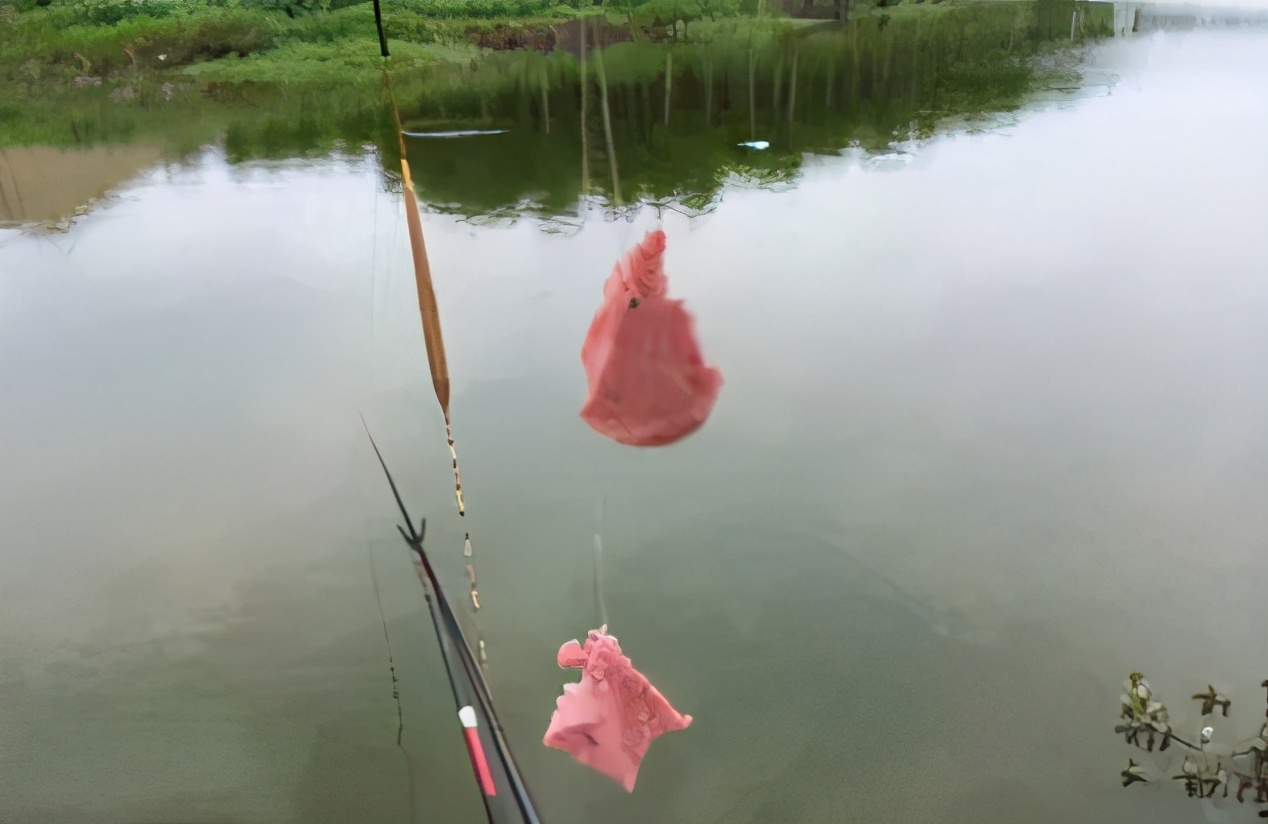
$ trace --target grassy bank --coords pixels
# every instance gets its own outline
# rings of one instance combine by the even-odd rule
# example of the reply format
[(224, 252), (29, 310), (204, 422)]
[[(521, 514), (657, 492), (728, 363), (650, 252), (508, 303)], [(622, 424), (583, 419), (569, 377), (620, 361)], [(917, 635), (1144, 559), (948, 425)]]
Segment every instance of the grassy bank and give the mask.
[[(134, 69), (214, 78), (221, 69), (227, 77), (242, 74), (235, 66), (244, 60), (272, 79), (298, 82), (339, 73), (343, 77), (380, 71), (372, 5), (362, 2), (328, 10), (306, 11), (281, 3), (208, 0), (55, 0), (44, 8), (26, 2), (10, 7), (9, 23), (0, 23), (0, 78), (9, 87), (30, 91), (79, 77), (107, 77)], [(444, 47), (463, 43), (467, 27), (487, 24), (491, 17), (463, 17), (484, 9), (484, 0), (443, 0), (424, 2), (390, 1), (384, 25), (392, 42), (393, 65), (400, 69), (451, 56)], [(509, 7), (521, 7), (527, 14), (518, 20), (534, 19), (529, 14), (548, 13), (551, 7), (538, 0), (513, 0)]]
[[(233, 110), (247, 108), (260, 99), (283, 116), (316, 94), (372, 97), (383, 69), (372, 6), (368, 0), (312, 0), (306, 3), (257, 0), (0, 0), (0, 140), (0, 144), (85, 144), (153, 138), (177, 146), (204, 141), (233, 118)], [(551, 0), (386, 0), (385, 26), (392, 56), (385, 66), (397, 76), (416, 76), (423, 67), (451, 62), (468, 62), (479, 50), (470, 44), (471, 34), (503, 23), (494, 13), (516, 13), (515, 26), (560, 20), (570, 12), (556, 9)], [(274, 90), (229, 90), (225, 87), (242, 83), (287, 85), (293, 92), (279, 97)]]
[[(32, 96), (82, 83), (147, 72), (196, 81), (325, 82), (370, 78), (381, 70), (371, 0), (0, 0), (0, 85), (21, 95)], [(760, 17), (767, 21), (787, 16), (789, 6), (801, 11), (831, 12), (838, 0), (783, 3), (767, 0), (609, 0), (599, 6), (587, 0), (383, 0), (384, 22), (392, 53), (391, 69), (410, 70), (429, 63), (469, 60), (477, 43), (498, 44), (487, 33), (547, 29), (583, 14), (600, 16), (633, 32), (680, 41), (706, 36), (719, 20)], [(852, 0), (852, 16), (924, 14), (958, 4), (961, 0)]]

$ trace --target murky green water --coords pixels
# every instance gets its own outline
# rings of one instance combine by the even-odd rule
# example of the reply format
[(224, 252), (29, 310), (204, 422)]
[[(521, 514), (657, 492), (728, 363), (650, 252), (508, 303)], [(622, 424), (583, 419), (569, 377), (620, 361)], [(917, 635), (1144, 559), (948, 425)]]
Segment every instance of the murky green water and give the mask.
[[(477, 544), (491, 685), (545, 822), (1182, 822), (1252, 818), (1229, 801), (1207, 810), (1176, 786), (1120, 787), (1129, 749), (1113, 734), (1121, 678), (1144, 670), (1186, 731), (1200, 720), (1186, 698), (1212, 681), (1233, 699), (1238, 734), (1258, 729), (1268, 513), (1268, 161), (1257, 147), (1268, 130), (1268, 30), (1219, 26), (1096, 40), (1114, 26), (1092, 15), (1077, 53), (1056, 50), (1071, 23), (1010, 6), (931, 26), (896, 17), (885, 30), (807, 30), (799, 40), (675, 50), (666, 122), (664, 48), (618, 44), (603, 52), (612, 138), (603, 127), (597, 59), (588, 53), (585, 130), (575, 58), (510, 55), (396, 89), (411, 130), (492, 125), (508, 134), (409, 142), (454, 381), (453, 414), (470, 516), (457, 519), (442, 423), (426, 368), (386, 111), (376, 96), (226, 89), (161, 115), (83, 96), (74, 115), (101, 140), (68, 156), (9, 146), (0, 172), (11, 220), (67, 221), (55, 232), (0, 228), (0, 523), (0, 818), (24, 822), (221, 822), (468, 821), (482, 816), (421, 596), (357, 413), (364, 413), (415, 512), (429, 517), (428, 544), (447, 582), (463, 591), (462, 531)], [(661, 219), (672, 287), (696, 314), (705, 351), (727, 377), (714, 417), (696, 436), (668, 449), (639, 451), (603, 441), (576, 416), (586, 388), (578, 351), (612, 261)], [(631, 657), (695, 723), (653, 745), (632, 795), (539, 743), (565, 674), (553, 664), (557, 646), (597, 625), (591, 549), (601, 507), (610, 627)], [(401, 686), (407, 758), (400, 749), (376, 579)], [(75, 219), (73, 210), (105, 186), (112, 193)], [(1041, 70), (1021, 69), (1015, 54), (1041, 54)]]

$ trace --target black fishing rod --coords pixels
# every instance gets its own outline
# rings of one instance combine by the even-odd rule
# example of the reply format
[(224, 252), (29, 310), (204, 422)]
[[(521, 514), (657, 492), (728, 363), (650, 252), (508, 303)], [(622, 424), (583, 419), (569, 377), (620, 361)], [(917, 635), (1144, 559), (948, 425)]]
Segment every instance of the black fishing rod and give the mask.
[[(490, 824), (541, 824), (512, 754), (483, 674), (424, 549), (425, 518), (416, 529), (367, 424), (366, 431), (406, 525), (397, 529), (413, 552), (474, 773)], [(448, 430), (448, 380), (434, 305), (427, 311), (424, 298), (430, 295), (431, 285), (407, 160), (403, 131), (386, 63), (389, 53), (383, 25), (380, 0), (373, 2), (381, 55), (385, 60), (383, 79), (390, 98), (402, 160), (402, 171), (420, 301), (428, 359)], [(487, 736), (495, 757), (491, 770), (482, 733)], [(456, 454), (454, 458), (456, 489), (460, 490)], [(457, 499), (462, 513), (461, 493)]]
[[(423, 547), (426, 519), (421, 520), (416, 530), (382, 455), (367, 427), (366, 431), (406, 525), (397, 529), (415, 556), (445, 669), (448, 678), (473, 769), (490, 824), (541, 824), (531, 798), (513, 757), (481, 670)], [(491, 766), (486, 756), (481, 731), (487, 734), (495, 758)], [(454, 652), (461, 666), (460, 670), (454, 667)]]

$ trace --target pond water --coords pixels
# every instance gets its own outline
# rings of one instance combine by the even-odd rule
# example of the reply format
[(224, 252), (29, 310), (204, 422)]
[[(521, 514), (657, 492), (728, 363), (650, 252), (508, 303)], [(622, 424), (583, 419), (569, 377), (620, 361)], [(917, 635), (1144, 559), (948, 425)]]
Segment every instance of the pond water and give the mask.
[[(359, 416), (364, 414), (416, 515), (428, 517), (428, 545), (445, 583), (464, 593), (463, 532), (477, 547), (490, 687), (544, 822), (1180, 822), (1252, 819), (1252, 805), (1192, 801), (1170, 780), (1122, 789), (1127, 757), (1154, 763), (1114, 734), (1122, 678), (1144, 671), (1186, 733), (1205, 723), (1187, 698), (1211, 682), (1233, 700), (1228, 736), (1257, 733), (1263, 698), (1262, 584), (1268, 573), (1268, 155), (1268, 28), (1217, 26), (1107, 38), (1085, 19), (1074, 52), (1052, 48), (1070, 26), (1012, 5), (999, 19), (943, 20), (950, 33), (811, 30), (796, 44), (673, 51), (679, 67), (665, 105), (664, 49), (618, 43), (606, 51), (611, 140), (592, 73), (584, 129), (572, 55), (506, 55), (398, 90), (408, 129), (507, 127), (506, 134), (409, 142), (453, 380), (452, 412), (469, 516), (457, 517), (443, 423), (427, 371), (391, 136), (383, 107), (345, 93), (326, 111), (302, 94), (254, 113), (197, 95), (182, 104), (219, 130), (213, 139), (86, 97), (74, 103), (103, 138), (93, 148), (5, 147), (0, 171), (11, 228), (0, 229), (0, 523), (0, 809), (22, 822), (213, 822), (474, 821), (482, 818), (424, 603)], [(704, 350), (727, 380), (713, 416), (697, 434), (667, 449), (639, 450), (604, 441), (577, 417), (586, 386), (578, 352), (613, 261), (652, 226), (664, 226), (671, 288), (695, 313)], [(653, 744), (633, 795), (539, 743), (566, 674), (553, 661), (560, 644), (598, 625), (592, 545), (602, 529), (605, 607), (625, 651), (694, 724)], [(400, 681), (403, 748), (388, 656)], [(1021, 50), (1040, 55), (1040, 70), (1016, 68)]]

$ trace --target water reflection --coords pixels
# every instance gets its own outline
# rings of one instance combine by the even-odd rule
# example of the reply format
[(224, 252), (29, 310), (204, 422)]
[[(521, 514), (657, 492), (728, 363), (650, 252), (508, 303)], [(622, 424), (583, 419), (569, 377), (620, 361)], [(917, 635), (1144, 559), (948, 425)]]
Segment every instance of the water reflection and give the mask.
[(52, 223), (55, 228), (68, 228), (67, 216), (88, 211), (95, 200), (123, 181), (132, 178), (160, 160), (162, 151), (155, 145), (134, 144), (114, 147), (99, 146), (76, 152), (66, 153), (50, 147), (0, 147), (0, 224)]
[[(672, 200), (691, 210), (707, 210), (727, 182), (746, 180), (767, 185), (795, 179), (805, 152), (835, 152), (851, 146), (880, 151), (895, 141), (926, 137), (943, 125), (1014, 108), (1038, 88), (1074, 72), (1073, 56), (1062, 56), (1071, 45), (1112, 34), (1113, 5), (1064, 3), (1006, 3), (952, 8), (937, 13), (868, 17), (847, 25), (717, 27), (692, 44), (621, 42), (587, 54), (584, 43), (599, 36), (585, 33), (575, 51), (498, 53), (468, 66), (439, 68), (419, 80), (418, 129), (450, 124), (508, 129), (504, 135), (408, 146), (418, 185), (435, 209), (466, 215), (557, 214), (574, 210), (579, 200), (592, 194), (615, 206), (637, 199)], [(761, 152), (740, 144), (761, 140), (769, 147)]]
[[(1201, 813), (1181, 789), (1121, 788), (1124, 744), (1111, 735), (1123, 670), (1136, 667), (1181, 698), (1211, 678), (1240, 707), (1258, 706), (1268, 458), (1263, 220), (1268, 164), (1245, 141), (1268, 131), (1264, 36), (1223, 32), (1107, 45), (1091, 59), (1128, 77), (1114, 96), (1027, 118), (1007, 140), (990, 135), (932, 141), (911, 164), (880, 175), (846, 158), (804, 160), (795, 192), (737, 192), (706, 222), (665, 214), (712, 355), (727, 366), (727, 400), (697, 437), (654, 455), (597, 439), (575, 416), (585, 388), (575, 354), (608, 263), (635, 239), (632, 227), (592, 220), (573, 238), (544, 237), (529, 225), (487, 232), (447, 215), (423, 214), (443, 309), (482, 554), (494, 693), (547, 821), (574, 822), (1190, 822)], [(208, 151), (179, 174), (157, 174), (73, 229), (63, 251), (18, 237), (0, 248), (0, 371), (5, 477), (0, 736), (16, 757), (0, 759), (5, 808), (26, 822), (234, 819), (243, 821), (470, 820), (478, 813), (422, 603), (355, 413), (363, 408), (448, 552), (441, 574), (461, 593), (463, 528), (453, 510), (449, 460), (423, 357), (399, 198), (383, 195), (386, 161), (242, 164)], [(690, 731), (657, 741), (630, 796), (539, 744), (562, 680), (553, 651), (604, 613), (640, 668), (695, 720)], [(395, 746), (398, 721), (363, 544), (374, 535), (393, 647), (398, 653), (412, 770)], [(275, 112), (239, 111), (238, 162), (266, 138), (283, 154), (294, 95)], [(622, 140), (622, 96), (609, 88), (623, 197), (635, 197), (640, 142)], [(590, 508), (601, 493), (611, 502), (602, 527), (607, 602), (595, 605)], [(317, 115), (304, 121), (315, 154), (342, 137)], [(606, 137), (595, 120), (591, 176), (607, 175)], [(562, 134), (563, 94), (549, 98), (551, 139)], [(794, 117), (809, 97), (800, 56)], [(416, 144), (420, 174), (440, 140)], [(531, 125), (541, 92), (520, 96)], [(651, 129), (666, 128), (651, 86)], [(1176, 725), (1196, 720), (1178, 700)]]
[[(658, 200), (692, 213), (710, 210), (726, 184), (777, 186), (797, 180), (806, 153), (834, 153), (850, 146), (872, 151), (1017, 107), (1043, 87), (1077, 88), (1078, 46), (1114, 33), (1114, 4), (1061, 2), (1007, 2), (858, 17), (848, 24), (738, 21), (698, 24), (690, 42), (635, 41), (623, 27), (575, 22), (561, 29), (548, 52), (528, 50), (489, 53), (466, 64), (447, 63), (393, 80), (407, 133), (448, 133), (449, 140), (410, 137), (407, 150), (419, 196), (431, 210), (487, 220), (527, 214), (550, 219), (571, 215), (590, 197), (612, 210), (637, 201)], [(200, 89), (139, 75), (127, 81), (127, 95), (89, 84), (62, 90), (53, 120), (39, 123), (44, 142), (69, 148), (131, 144), (159, 147), (167, 157), (187, 156), (209, 141), (221, 140), (230, 162), (377, 152), (386, 188), (400, 190), (399, 151), (391, 112), (379, 84), (351, 82), (337, 86), (279, 86), (262, 83), (211, 83)], [(48, 163), (40, 169), (55, 190), (68, 173)], [(1, 219), (20, 222), (33, 213), (6, 207)], [(13, 175), (0, 175), (9, 198)]]

